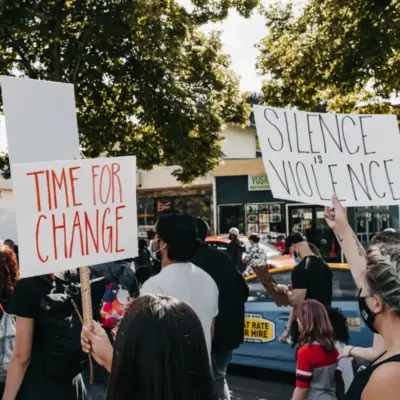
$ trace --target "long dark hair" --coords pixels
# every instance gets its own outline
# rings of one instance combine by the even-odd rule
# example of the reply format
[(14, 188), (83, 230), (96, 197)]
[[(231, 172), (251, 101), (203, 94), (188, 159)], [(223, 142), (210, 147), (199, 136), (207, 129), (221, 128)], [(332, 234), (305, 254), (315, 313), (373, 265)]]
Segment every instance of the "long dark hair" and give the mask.
[(17, 259), (15, 254), (8, 246), (1, 245), (0, 248), (0, 299), (6, 300), (10, 298), (13, 292), (16, 282), (19, 278), (19, 269)]
[(186, 304), (173, 298), (150, 295), (146, 295), (133, 301), (119, 328), (114, 349), (114, 355), (107, 396), (107, 400), (125, 400), (129, 398), (137, 400), (218, 400), (215, 390), (202, 326), (194, 311)]
[(296, 316), (298, 320), (300, 331), (299, 342), (300, 346), (307, 345), (311, 346), (315, 342), (321, 345), (326, 352), (329, 353), (335, 350), (334, 337), (333, 329), (327, 312), (324, 306), (316, 300), (309, 299), (302, 302), (300, 304), (296, 309)]

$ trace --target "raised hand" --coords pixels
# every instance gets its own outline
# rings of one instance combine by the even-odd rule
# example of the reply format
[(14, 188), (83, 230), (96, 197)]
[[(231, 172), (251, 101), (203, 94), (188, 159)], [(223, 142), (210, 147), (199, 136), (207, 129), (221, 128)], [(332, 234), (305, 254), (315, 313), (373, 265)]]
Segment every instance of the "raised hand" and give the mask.
[(332, 195), (332, 207), (325, 207), (324, 216), (326, 221), (328, 225), (335, 233), (339, 233), (348, 226), (347, 212), (346, 208), (342, 205), (337, 196), (338, 195)]

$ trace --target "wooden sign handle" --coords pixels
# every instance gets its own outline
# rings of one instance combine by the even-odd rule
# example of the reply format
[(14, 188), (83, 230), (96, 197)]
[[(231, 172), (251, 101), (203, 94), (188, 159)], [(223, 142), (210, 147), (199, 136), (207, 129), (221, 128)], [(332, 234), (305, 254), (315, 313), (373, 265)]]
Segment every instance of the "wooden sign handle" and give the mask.
[[(93, 324), (93, 319), (92, 302), (90, 280), (90, 274), (89, 267), (82, 267), (79, 269), (80, 273), (81, 293), (82, 301), (83, 321), (84, 325), (91, 329)], [(93, 362), (91, 354), (89, 354), (90, 384), (93, 384)]]
[(89, 267), (80, 267), (80, 276), (81, 290), (82, 302), (83, 320), (85, 325), (90, 329), (92, 329), (93, 316), (92, 307), (91, 287), (90, 284), (90, 274)]

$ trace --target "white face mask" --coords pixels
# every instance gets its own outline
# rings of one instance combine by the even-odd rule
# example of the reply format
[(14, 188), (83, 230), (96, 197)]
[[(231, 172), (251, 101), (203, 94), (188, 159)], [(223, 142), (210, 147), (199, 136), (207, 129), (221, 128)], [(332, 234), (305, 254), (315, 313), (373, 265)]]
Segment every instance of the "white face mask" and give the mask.
[(153, 259), (158, 261), (162, 261), (161, 253), (159, 252), (164, 248), (161, 248), (161, 247), (156, 250), (154, 250), (154, 242), (157, 242), (161, 240), (161, 238), (156, 238), (151, 242), (150, 249), (150, 255)]
[(293, 256), (292, 256), (294, 261), (296, 265), (300, 263), (301, 262), (301, 258), (299, 256), (297, 251), (296, 250), (293, 254)]

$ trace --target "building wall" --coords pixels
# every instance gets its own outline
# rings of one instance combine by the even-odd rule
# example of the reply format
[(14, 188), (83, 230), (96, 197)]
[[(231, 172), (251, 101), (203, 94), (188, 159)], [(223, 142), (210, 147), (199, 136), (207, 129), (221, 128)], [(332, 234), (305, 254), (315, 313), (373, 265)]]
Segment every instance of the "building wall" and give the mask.
[(266, 191), (248, 191), (248, 175), (245, 176), (216, 177), (216, 183), (217, 187), (216, 192), (217, 204), (220, 205), (236, 204), (255, 203), (260, 203), (274, 201), (280, 201), (273, 198), (272, 192), (270, 190)]
[(0, 209), (4, 209), (10, 211), (14, 211), (13, 203), (13, 199), (12, 190), (4, 189), (0, 189)]
[[(142, 190), (164, 188), (179, 188), (183, 185), (172, 175), (173, 171), (177, 169), (177, 166), (155, 166), (152, 170), (148, 171), (138, 171), (137, 183), (138, 189)], [(198, 178), (191, 186), (207, 185), (211, 185), (213, 180), (212, 175), (210, 174), (206, 176)]]
[(197, 185), (197, 186), (170, 188), (143, 189), (137, 189), (137, 195), (138, 199), (142, 199), (147, 198), (152, 199), (175, 198), (197, 196), (203, 196), (208, 195), (210, 198), (210, 214), (209, 223), (211, 231), (214, 232), (214, 224), (213, 217), (214, 213), (213, 198), (213, 190), (212, 185)]
[(229, 125), (221, 132), (220, 136), (223, 140), (222, 139), (221, 147), (226, 159), (237, 159), (256, 158), (256, 139), (255, 130), (251, 128), (241, 128), (233, 125)]
[(17, 242), (17, 233), (15, 217), (14, 209), (13, 204), (13, 196), (11, 190), (4, 189), (0, 189), (0, 239), (4, 240), (9, 238)]

